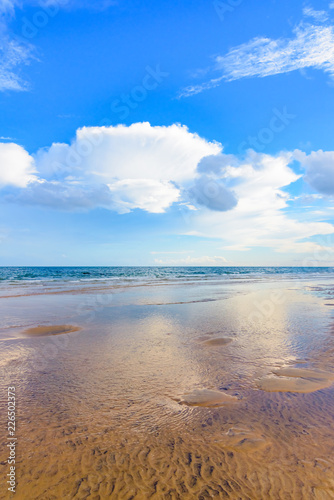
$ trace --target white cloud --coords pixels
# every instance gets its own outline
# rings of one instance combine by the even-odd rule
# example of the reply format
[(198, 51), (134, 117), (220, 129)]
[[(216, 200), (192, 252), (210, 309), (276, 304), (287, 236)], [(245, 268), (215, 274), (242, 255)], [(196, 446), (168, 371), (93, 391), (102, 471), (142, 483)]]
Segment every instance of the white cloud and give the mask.
[[(13, 202), (38, 205), (59, 210), (85, 211), (100, 207), (123, 213), (138, 209), (157, 214), (164, 212), (173, 204), (178, 204), (181, 217), (178, 222), (178, 233), (208, 238), (216, 238), (223, 242), (223, 250), (246, 250), (256, 247), (271, 248), (279, 252), (315, 253), (320, 248), (313, 237), (334, 233), (334, 225), (319, 221), (319, 214), (324, 219), (329, 210), (316, 213), (314, 205), (305, 211), (289, 206), (298, 202), (295, 197), (290, 197), (287, 188), (301, 177), (294, 172), (289, 165), (297, 159), (305, 166), (307, 181), (322, 192), (334, 188), (332, 163), (334, 158), (334, 152), (315, 152), (308, 156), (299, 151), (274, 156), (248, 151), (244, 159), (231, 155), (223, 155), (221, 145), (214, 142), (208, 142), (179, 124), (168, 127), (153, 127), (147, 123), (138, 123), (130, 126), (84, 128), (79, 130), (72, 144), (54, 144), (39, 151), (33, 158), (20, 145), (0, 143), (0, 185), (12, 185), (18, 188), (5, 191), (7, 198)], [(195, 265), (197, 261), (184, 257), (183, 264)], [(205, 265), (216, 265), (211, 260)]]
[(213, 70), (220, 75), (199, 85), (193, 85), (186, 88), (180, 93), (180, 97), (193, 95), (217, 86), (223, 81), (230, 81), (253, 77), (264, 77), (309, 68), (321, 70), (333, 77), (334, 73), (334, 31), (333, 26), (314, 25), (303, 23), (294, 29), (294, 37), (274, 39), (266, 37), (258, 37), (230, 49), (227, 54), (215, 57), (215, 65)]
[(210, 256), (194, 257), (187, 256), (186, 258), (176, 259), (165, 259), (167, 260), (159, 259), (155, 259), (155, 265), (178, 266), (219, 266), (228, 265), (228, 261), (223, 257), (219, 256), (215, 256), (211, 257)]
[(114, 182), (108, 185), (112, 194), (115, 194), (113, 201), (117, 206), (119, 212), (128, 212), (133, 209), (138, 208), (153, 213), (162, 213), (175, 202), (180, 198), (180, 191), (173, 185), (169, 182), (165, 181), (161, 182), (153, 179), (129, 179)]
[(306, 171), (305, 177), (304, 177), (311, 187), (320, 193), (327, 195), (334, 195), (334, 151), (321, 151), (323, 150), (314, 151), (307, 155), (303, 152), (297, 149), (294, 153), (295, 159), (299, 161)]
[(35, 170), (33, 158), (19, 145), (12, 143), (0, 143), (0, 186), (7, 186), (26, 187), (31, 182), (35, 181), (37, 178), (35, 174)]

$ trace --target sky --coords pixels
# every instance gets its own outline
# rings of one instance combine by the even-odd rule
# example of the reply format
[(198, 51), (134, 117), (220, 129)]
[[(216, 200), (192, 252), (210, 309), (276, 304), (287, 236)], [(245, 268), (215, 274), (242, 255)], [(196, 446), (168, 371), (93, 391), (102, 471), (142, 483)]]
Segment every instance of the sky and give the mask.
[(145, 0), (38, 0), (0, 0), (0, 266), (134, 265), (279, 266), (334, 266), (334, 2), (321, 0), (303, 1), (279, 0)]

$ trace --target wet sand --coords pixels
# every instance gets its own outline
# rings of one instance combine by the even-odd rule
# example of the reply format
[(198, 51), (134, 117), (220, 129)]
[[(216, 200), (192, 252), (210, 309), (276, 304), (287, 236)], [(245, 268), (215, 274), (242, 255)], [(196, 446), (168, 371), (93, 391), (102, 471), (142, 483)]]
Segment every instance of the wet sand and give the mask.
[[(223, 498), (240, 499), (325, 500), (334, 498), (334, 342), (332, 309), (325, 306), (333, 286), (319, 283), (274, 282), (250, 282), (244, 283), (181, 284), (149, 285), (72, 294), (68, 292), (33, 296), (26, 293), (0, 300), (1, 383), (1, 408), (5, 408), (5, 389), (15, 385), (17, 397), (17, 491), (14, 498), (19, 500), (78, 499), (190, 499)], [(1, 434), (1, 489), (5, 483), (8, 466), (6, 462), (6, 435)], [(265, 301), (278, 289), (285, 300), (273, 306)], [(6, 429), (4, 413), (1, 409), (1, 428)], [(2, 488), (0, 498), (11, 498)]]

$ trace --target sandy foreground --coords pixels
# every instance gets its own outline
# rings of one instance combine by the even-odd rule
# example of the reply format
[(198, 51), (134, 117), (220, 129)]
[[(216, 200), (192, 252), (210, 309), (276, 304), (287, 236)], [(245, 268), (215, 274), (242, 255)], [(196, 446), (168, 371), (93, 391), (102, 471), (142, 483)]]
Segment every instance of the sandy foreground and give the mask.
[[(220, 498), (237, 499), (328, 500), (334, 498), (334, 340), (333, 326), (334, 285), (320, 278), (315, 281), (259, 280), (141, 283), (113, 286), (107, 283), (39, 289), (27, 286), (5, 291), (0, 299), (1, 478), (0, 497), (31, 500), (72, 499), (203, 499)], [(16, 392), (16, 495), (7, 492), (7, 389), (10, 385)]]

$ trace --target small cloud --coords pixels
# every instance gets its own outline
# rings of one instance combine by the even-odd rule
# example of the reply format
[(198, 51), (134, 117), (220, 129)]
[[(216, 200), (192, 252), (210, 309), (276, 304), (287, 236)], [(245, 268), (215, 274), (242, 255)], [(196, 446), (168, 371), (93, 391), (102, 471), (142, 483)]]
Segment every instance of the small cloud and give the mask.
[(205, 267), (207, 266), (214, 267), (218, 266), (228, 265), (228, 261), (224, 257), (220, 256), (216, 256), (210, 257), (211, 256), (194, 257), (189, 256), (183, 259), (171, 259), (167, 260), (155, 259), (155, 263), (158, 265), (175, 266), (201, 266)]

